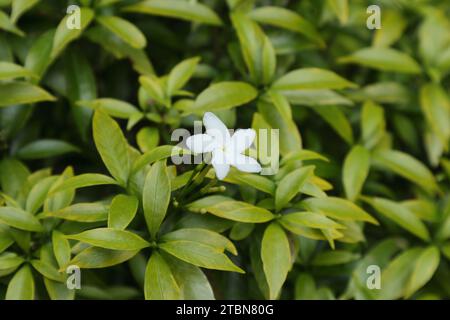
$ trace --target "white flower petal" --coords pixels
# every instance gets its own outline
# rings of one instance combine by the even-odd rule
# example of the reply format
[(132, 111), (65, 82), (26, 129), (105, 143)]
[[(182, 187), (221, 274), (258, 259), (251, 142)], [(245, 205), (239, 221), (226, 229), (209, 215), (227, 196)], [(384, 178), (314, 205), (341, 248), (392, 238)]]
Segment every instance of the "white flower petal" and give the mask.
[(240, 154), (251, 146), (256, 136), (256, 134), (255, 130), (251, 129), (240, 129), (235, 132), (231, 138), (229, 146), (227, 146), (227, 149), (230, 149), (231, 152)]
[(217, 116), (210, 112), (205, 112), (203, 119), (203, 123), (206, 129), (206, 133), (211, 136), (215, 138), (218, 145), (224, 145), (229, 143), (230, 139), (230, 133), (225, 125)]
[(220, 149), (213, 150), (211, 163), (215, 170), (216, 176), (219, 180), (223, 180), (226, 176), (230, 170), (230, 166), (228, 162), (227, 164), (227, 158), (224, 152)]
[(197, 134), (187, 138), (186, 142), (186, 146), (192, 151), (195, 153), (201, 153), (210, 152), (216, 148), (215, 139), (212, 137), (206, 134)]
[(254, 158), (250, 157), (240, 154), (234, 154), (232, 159), (232, 163), (231, 164), (241, 171), (251, 173), (257, 173), (261, 172), (262, 168), (260, 164)]

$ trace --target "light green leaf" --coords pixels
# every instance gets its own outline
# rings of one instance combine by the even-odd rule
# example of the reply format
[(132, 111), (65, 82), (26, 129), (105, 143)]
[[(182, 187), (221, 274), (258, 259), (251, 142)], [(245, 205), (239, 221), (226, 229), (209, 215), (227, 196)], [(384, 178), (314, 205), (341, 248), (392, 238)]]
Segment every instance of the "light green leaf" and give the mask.
[(33, 277), (29, 266), (25, 265), (18, 271), (15, 274), (8, 284), (5, 300), (34, 300), (35, 296), (35, 286)]
[(299, 225), (304, 227), (325, 229), (342, 228), (346, 228), (342, 225), (341, 225), (321, 214), (313, 212), (296, 212), (292, 213), (289, 213), (281, 216), (280, 223), (289, 230), (295, 233), (296, 226)]
[(148, 262), (145, 272), (144, 292), (146, 300), (176, 300), (181, 298), (181, 294), (180, 289), (171, 271), (169, 266), (162, 256), (157, 252), (153, 252)]
[(186, 229), (181, 229), (168, 233), (164, 234), (161, 238), (161, 240), (166, 241), (175, 241), (179, 240), (192, 241), (200, 243), (211, 246), (215, 248), (221, 252), (224, 252), (225, 249), (235, 255), (237, 255), (237, 250), (233, 243), (225, 237), (215, 232), (206, 229), (196, 228), (184, 228)]
[(12, 23), (16, 23), (20, 16), (22, 16), (25, 12), (29, 10), (39, 2), (41, 0), (13, 0), (12, 3), (11, 19)]
[(98, 99), (85, 101), (77, 101), (77, 106), (83, 106), (91, 108), (95, 110), (101, 110), (113, 117), (121, 118), (126, 119), (130, 118), (131, 116), (140, 112), (136, 107), (131, 104), (127, 102), (111, 98), (102, 98)]
[(91, 244), (91, 245), (103, 248), (117, 250), (139, 250), (144, 248), (150, 246), (150, 244), (139, 236), (131, 232), (123, 230), (119, 230), (108, 228), (98, 228), (96, 229), (92, 229), (78, 234), (70, 235), (66, 235), (66, 238), (80, 241), (81, 242)]
[(12, 21), (10, 19), (7, 14), (2, 11), (0, 11), (0, 30), (4, 30), (15, 34), (22, 37), (24, 34), (20, 29), (16, 27)]
[(203, 268), (218, 270), (239, 272), (240, 273), (245, 273), (242, 269), (233, 264), (233, 262), (223, 253), (211, 246), (203, 244), (198, 242), (182, 240), (165, 242), (159, 245), (159, 248), (176, 257), (181, 260)]
[(77, 176), (72, 177), (65, 180), (58, 186), (54, 189), (52, 189), (50, 194), (55, 194), (67, 190), (74, 190), (80, 188), (92, 186), (105, 185), (112, 184), (114, 185), (119, 183), (108, 176), (100, 174), (82, 174)]
[(282, 228), (276, 223), (271, 223), (266, 229), (263, 236), (261, 247), (261, 257), (263, 264), (263, 268), (266, 279), (269, 286), (270, 295), (269, 297), (272, 301), (278, 297), (284, 282), (291, 267), (291, 253), (288, 239)]
[(201, 60), (198, 56), (193, 58), (187, 59), (179, 63), (173, 68), (169, 74), (167, 81), (167, 92), (170, 97), (178, 90), (183, 88), (186, 83), (187, 83), (194, 73), (198, 63)]
[(440, 259), (439, 249), (433, 246), (431, 246), (422, 251), (416, 262), (410, 278), (408, 282), (407, 287), (405, 294), (405, 298), (409, 298), (418, 290), (426, 284), (433, 276), (435, 272), (438, 267)]
[(53, 101), (57, 99), (51, 95), (51, 94), (39, 87), (28, 83), (22, 82), (7, 82), (3, 83), (0, 83), (0, 107), (5, 107), (20, 104), (27, 104), (40, 102), (47, 101)]
[(361, 116), (361, 122), (362, 140), (366, 148), (371, 149), (375, 147), (385, 135), (385, 125), (384, 109), (380, 106), (376, 104), (371, 101), (366, 101), (363, 106)]
[(145, 36), (135, 25), (128, 21), (119, 17), (115, 16), (100, 16), (95, 18), (99, 23), (112, 32), (125, 42), (134, 48), (141, 49), (145, 47), (147, 43)]
[(0, 222), (18, 229), (28, 231), (40, 232), (44, 231), (42, 226), (36, 217), (29, 213), (20, 209), (11, 207), (0, 207)]
[(302, 204), (310, 211), (317, 212), (321, 212), (330, 217), (342, 220), (347, 220), (366, 221), (378, 225), (377, 221), (365, 211), (356, 205), (351, 202), (347, 200), (335, 197), (328, 197), (324, 198), (310, 198), (303, 201)]
[(280, 78), (273, 83), (272, 89), (277, 90), (289, 90), (312, 89), (340, 89), (356, 87), (357, 85), (341, 77), (332, 71), (316, 68), (304, 68), (291, 71)]
[(55, 33), (53, 41), (53, 46), (51, 54), (51, 57), (54, 58), (59, 55), (64, 48), (71, 42), (81, 36), (83, 32), (88, 26), (94, 17), (94, 13), (91, 8), (84, 7), (80, 9), (80, 29), (75, 28), (71, 29), (68, 28), (68, 20), (75, 18), (70, 15), (66, 15), (61, 21), (58, 26)]
[(25, 262), (25, 260), (23, 257), (19, 256), (15, 253), (10, 252), (6, 252), (0, 255), (0, 271), (6, 270), (9, 269), (14, 269), (18, 268), (21, 264)]
[(34, 269), (38, 271), (40, 274), (49, 279), (52, 280), (59, 282), (64, 282), (65, 278), (63, 274), (59, 272), (58, 271), (58, 270), (48, 263), (45, 262), (41, 260), (37, 260), (35, 259), (30, 261), (30, 262)]
[(344, 161), (343, 171), (342, 175), (343, 183), (345, 191), (347, 198), (351, 201), (355, 201), (359, 195), (361, 191), (369, 172), (370, 162), (370, 153), (363, 147), (358, 145), (353, 147), (346, 157)]
[(140, 250), (115, 250), (107, 249), (99, 247), (88, 247), (76, 255), (67, 265), (76, 265), (81, 269), (104, 268), (120, 264), (134, 257)]
[(27, 69), (21, 66), (14, 63), (2, 61), (0, 63), (0, 80), (8, 80), (25, 77), (37, 77), (37, 76)]
[(169, 265), (174, 277), (180, 288), (182, 298), (185, 300), (214, 300), (214, 292), (207, 278), (200, 268), (188, 263), (186, 263), (170, 255), (165, 255), (164, 258)]
[(173, 155), (177, 155), (181, 153), (184, 154), (190, 154), (190, 151), (179, 147), (168, 145), (162, 145), (150, 150), (146, 152), (141, 156), (133, 163), (132, 172), (134, 173), (142, 169), (147, 165), (170, 157)]
[(53, 185), (57, 178), (56, 176), (51, 176), (43, 179), (38, 182), (34, 185), (30, 191), (26, 200), (25, 210), (32, 214), (36, 214), (39, 209), (43, 205), (46, 198), (50, 189)]
[(436, 192), (439, 188), (433, 175), (427, 167), (409, 154), (400, 151), (390, 150), (379, 150), (372, 155), (372, 160), (374, 165), (393, 172), (407, 179), (420, 186), (425, 190), (432, 192)]
[(250, 223), (263, 223), (271, 220), (275, 217), (270, 211), (241, 201), (236, 201), (231, 198), (216, 196), (210, 196), (196, 201), (188, 205), (188, 209), (195, 212), (196, 211), (201, 212), (203, 210), (219, 217), (235, 221)]
[(32, 45), (27, 54), (25, 61), (25, 68), (37, 75), (41, 78), (53, 60), (50, 56), (52, 51), (54, 34), (55, 34), (55, 29), (51, 29), (38, 37)]
[(383, 10), (383, 13), (381, 15), (381, 23), (382, 27), (376, 30), (373, 39), (373, 45), (377, 47), (388, 47), (395, 43), (396, 41), (400, 39), (403, 34), (403, 32), (407, 26), (407, 21), (400, 12), (392, 10)]
[(426, 241), (430, 240), (430, 236), (428, 231), (426, 227), (420, 219), (418, 218), (407, 208), (398, 203), (391, 200), (380, 198), (374, 198), (370, 199), (367, 199), (367, 202), (377, 210), (381, 214), (393, 221), (401, 227), (407, 230), (413, 234)]
[(408, 55), (400, 51), (390, 48), (371, 47), (367, 48), (364, 48), (357, 51), (346, 57), (339, 58), (339, 62), (344, 63), (354, 63), (384, 71), (390, 71), (395, 72), (416, 74), (421, 73), (420, 65), (412, 58)]
[(169, 205), (171, 194), (170, 182), (165, 161), (161, 160), (154, 164), (147, 175), (144, 186), (143, 195), (143, 206), (146, 223), (152, 237), (155, 237), (166, 214)]
[(67, 265), (70, 260), (71, 256), (71, 248), (69, 242), (62, 233), (56, 230), (55, 229), (52, 233), (52, 239), (53, 251), (57, 262), (60, 268), (61, 268)]
[(315, 167), (313, 166), (306, 166), (295, 170), (287, 174), (279, 183), (276, 190), (275, 197), (275, 203), (276, 211), (280, 211), (284, 206), (289, 203), (300, 190), (300, 189), (311, 175), (312, 175)]
[(421, 107), (429, 125), (433, 131), (439, 138), (446, 151), (448, 148), (448, 142), (450, 138), (450, 100), (442, 87), (436, 84), (427, 84), (421, 87), (420, 94)]
[(263, 6), (255, 9), (249, 13), (249, 16), (257, 22), (263, 23), (282, 28), (305, 35), (309, 39), (316, 43), (321, 47), (325, 47), (325, 43), (319, 33), (311, 23), (295, 12), (281, 7), (269, 6)]
[(187, 110), (190, 112), (214, 111), (217, 110), (228, 109), (245, 104), (255, 99), (258, 93), (254, 87), (247, 83), (235, 81), (231, 81), (227, 82), (221, 82), (213, 84), (198, 95), (193, 106)]
[(108, 223), (108, 227), (118, 229), (124, 229), (128, 226), (135, 216), (138, 208), (139, 202), (135, 196), (131, 196), (120, 194), (113, 198), (109, 210)]
[(128, 144), (118, 124), (106, 114), (100, 111), (96, 111), (94, 115), (93, 124), (93, 134), (96, 147), (103, 161), (111, 174), (122, 186), (126, 186), (126, 185), (130, 171), (130, 161), (128, 151)]
[(99, 203), (78, 203), (53, 212), (47, 212), (43, 214), (43, 217), (53, 217), (71, 221), (86, 222), (91, 222), (104, 221), (108, 219), (109, 207), (103, 204)]
[(174, 0), (147, 0), (124, 8), (125, 11), (156, 15), (180, 19), (190, 21), (214, 25), (221, 25), (222, 23), (220, 19), (215, 12), (211, 10), (208, 6), (195, 2), (180, 1)]

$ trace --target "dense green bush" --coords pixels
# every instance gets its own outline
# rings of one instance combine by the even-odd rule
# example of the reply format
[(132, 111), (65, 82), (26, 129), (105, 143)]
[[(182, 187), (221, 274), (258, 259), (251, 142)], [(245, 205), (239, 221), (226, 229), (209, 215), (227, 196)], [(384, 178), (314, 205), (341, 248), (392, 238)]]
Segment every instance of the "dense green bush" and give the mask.
[[(448, 157), (450, 133), (450, 4), (448, 0), (291, 0), (82, 0), (78, 1), (0, 0), (0, 299), (70, 299), (79, 298), (122, 299), (386, 299), (441, 299), (450, 297), (450, 161)], [(179, 127), (193, 131), (193, 121), (202, 119), (205, 112), (213, 112), (230, 128), (279, 129), (280, 169), (274, 176), (233, 170), (222, 180), (218, 180), (211, 165), (174, 164), (170, 157), (173, 152), (189, 154), (188, 150), (177, 147), (170, 134)], [(81, 290), (67, 289), (69, 265), (81, 267)], [(375, 13), (366, 9), (376, 3), (381, 9), (381, 29), (369, 29), (365, 22)], [(69, 4), (80, 5), (81, 29), (68, 29), (78, 11), (66, 15)], [(373, 272), (372, 265), (381, 267), (381, 289), (369, 289)], [(248, 152), (264, 165), (267, 157), (253, 148)], [(260, 147), (276, 142), (257, 138), (254, 145)]]

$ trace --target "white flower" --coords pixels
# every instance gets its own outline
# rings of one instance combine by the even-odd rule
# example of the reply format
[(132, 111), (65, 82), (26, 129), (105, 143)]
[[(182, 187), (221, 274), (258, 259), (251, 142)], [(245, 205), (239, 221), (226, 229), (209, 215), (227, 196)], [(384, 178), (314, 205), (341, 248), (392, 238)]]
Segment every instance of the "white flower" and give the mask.
[(239, 129), (231, 136), (225, 124), (216, 116), (210, 112), (205, 112), (203, 119), (203, 123), (206, 129), (206, 134), (197, 134), (189, 137), (186, 142), (187, 147), (195, 153), (203, 153), (212, 152), (212, 158), (211, 163), (215, 170), (217, 178), (220, 180), (224, 179), (228, 173), (231, 165), (244, 172), (261, 172), (261, 165), (253, 158), (244, 155), (241, 153), (251, 146), (255, 138), (256, 134), (253, 129)]

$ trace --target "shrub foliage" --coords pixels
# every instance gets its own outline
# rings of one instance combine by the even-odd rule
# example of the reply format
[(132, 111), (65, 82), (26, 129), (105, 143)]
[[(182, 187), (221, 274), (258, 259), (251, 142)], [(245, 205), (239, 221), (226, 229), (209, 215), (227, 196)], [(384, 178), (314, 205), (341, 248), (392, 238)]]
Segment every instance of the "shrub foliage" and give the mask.
[[(7, 299), (336, 299), (450, 298), (450, 160), (448, 156), (450, 135), (450, 5), (448, 1), (266, 0), (82, 0), (78, 1), (0, 0), (0, 297)], [(171, 159), (172, 152), (187, 153), (170, 136), (177, 127), (192, 131), (194, 121), (201, 119), (205, 112), (213, 112), (230, 128), (279, 129), (279, 172), (269, 176), (232, 170), (222, 182), (217, 180), (210, 165), (174, 164)], [(381, 29), (367, 28), (367, 6), (377, 4), (381, 10)], [(68, 289), (68, 265), (81, 267), (81, 290)], [(381, 269), (381, 288), (373, 290), (368, 282), (374, 264)], [(80, 16), (80, 28), (70, 30), (69, 26), (76, 14)], [(73, 2), (82, 8), (66, 15), (67, 6)], [(268, 146), (272, 141), (256, 140), (256, 146)], [(265, 155), (251, 150), (263, 164)]]

